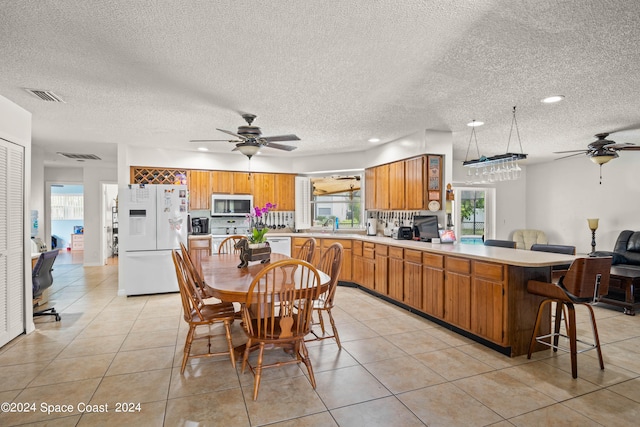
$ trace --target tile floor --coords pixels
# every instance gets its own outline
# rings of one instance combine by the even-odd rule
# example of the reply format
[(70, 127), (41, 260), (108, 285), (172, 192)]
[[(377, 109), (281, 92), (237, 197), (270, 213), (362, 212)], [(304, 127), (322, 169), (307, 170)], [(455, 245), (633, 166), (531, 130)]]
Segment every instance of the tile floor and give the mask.
[[(508, 358), (434, 324), (358, 290), (340, 287), (337, 296), (338, 308), (334, 310), (343, 343), (341, 352), (332, 340), (309, 344), (318, 389), (312, 390), (304, 370), (295, 365), (265, 372), (258, 401), (251, 400), (253, 377), (248, 371), (243, 375), (226, 357), (193, 360), (182, 376), (179, 371), (186, 328), (183, 322), (178, 294), (124, 298), (117, 296), (117, 265), (84, 268), (63, 254), (55, 265), (55, 282), (50, 299), (63, 315), (61, 323), (49, 318), (37, 318), (37, 332), (16, 339), (0, 349), (0, 402), (36, 405), (27, 413), (0, 413), (0, 425), (78, 426), (107, 425), (174, 426), (424, 426), (637, 425), (640, 419), (640, 316), (632, 317), (611, 309), (596, 307), (606, 367), (600, 372), (593, 350), (578, 356), (579, 379), (572, 380), (568, 355), (549, 352), (536, 353), (533, 359)], [(235, 343), (241, 344), (245, 337), (237, 321), (233, 326)], [(133, 412), (116, 412), (117, 405)], [(589, 332), (582, 316), (583, 331)], [(81, 414), (79, 403), (88, 408)], [(98, 412), (107, 405), (109, 412)]]

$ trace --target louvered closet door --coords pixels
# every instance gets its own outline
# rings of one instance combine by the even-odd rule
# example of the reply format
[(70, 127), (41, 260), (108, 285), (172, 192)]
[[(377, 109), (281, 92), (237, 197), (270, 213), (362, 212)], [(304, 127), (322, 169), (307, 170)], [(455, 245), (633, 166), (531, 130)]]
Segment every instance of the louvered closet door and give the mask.
[(25, 330), (24, 310), (24, 258), (23, 254), (24, 218), (23, 204), (24, 192), (24, 148), (0, 139), (0, 347), (20, 334)]

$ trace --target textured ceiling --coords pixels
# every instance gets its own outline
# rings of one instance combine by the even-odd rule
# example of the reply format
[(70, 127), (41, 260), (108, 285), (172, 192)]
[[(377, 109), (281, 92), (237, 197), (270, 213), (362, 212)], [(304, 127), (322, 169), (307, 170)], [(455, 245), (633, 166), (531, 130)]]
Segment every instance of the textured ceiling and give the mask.
[[(216, 128), (234, 131), (243, 123), (240, 113), (253, 113), (265, 136), (294, 133), (302, 139), (292, 153), (263, 148), (263, 155), (294, 156), (365, 149), (373, 145), (366, 140), (376, 136), (383, 144), (424, 129), (453, 131), (454, 159), (465, 159), (470, 133), (467, 123), (474, 119), (487, 123), (476, 131), (481, 154), (488, 156), (506, 152), (513, 105), (517, 106), (517, 117), (523, 149), (532, 163), (554, 159), (553, 151), (584, 148), (599, 132), (615, 132), (609, 139), (640, 144), (640, 24), (640, 1), (480, 0), (396, 0), (200, 1), (184, 0), (126, 1), (3, 1), (0, 17), (0, 93), (33, 113), (33, 144), (45, 148), (47, 164), (66, 162), (55, 151), (93, 153), (115, 163), (115, 143), (196, 150), (190, 139), (226, 139)], [(48, 89), (67, 101), (63, 104), (43, 102), (21, 88)], [(564, 94), (566, 101), (548, 106), (539, 102), (544, 96)], [(229, 152), (233, 145), (222, 142), (209, 144), (213, 151)], [(515, 135), (511, 140), (510, 151), (520, 151)], [(624, 152), (623, 156), (639, 156), (638, 152)]]

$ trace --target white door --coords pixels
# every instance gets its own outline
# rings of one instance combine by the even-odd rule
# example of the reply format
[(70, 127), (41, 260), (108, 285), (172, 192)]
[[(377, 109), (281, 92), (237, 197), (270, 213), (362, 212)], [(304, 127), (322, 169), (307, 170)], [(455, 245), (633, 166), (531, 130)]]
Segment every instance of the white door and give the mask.
[(25, 329), (24, 306), (25, 302), (24, 287), (24, 238), (25, 234), (24, 213), (24, 148), (0, 139), (0, 219), (0, 252), (0, 347), (22, 333)]

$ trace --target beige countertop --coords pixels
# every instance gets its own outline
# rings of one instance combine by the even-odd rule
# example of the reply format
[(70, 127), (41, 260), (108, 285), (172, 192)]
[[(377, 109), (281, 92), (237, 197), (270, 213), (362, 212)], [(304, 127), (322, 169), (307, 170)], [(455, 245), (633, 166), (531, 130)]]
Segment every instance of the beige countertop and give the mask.
[[(335, 233), (329, 232), (314, 232), (292, 233), (274, 232), (268, 234), (275, 236), (302, 237), (312, 237), (318, 239), (342, 239), (357, 240), (379, 244), (383, 244), (445, 255), (461, 256), (466, 258), (524, 267), (543, 267), (570, 264), (577, 256), (543, 252), (478, 245), (453, 243), (454, 244), (438, 244), (406, 240), (397, 240), (383, 236), (368, 236), (363, 234), (339, 232)], [(209, 235), (195, 235), (188, 238), (209, 238)]]

